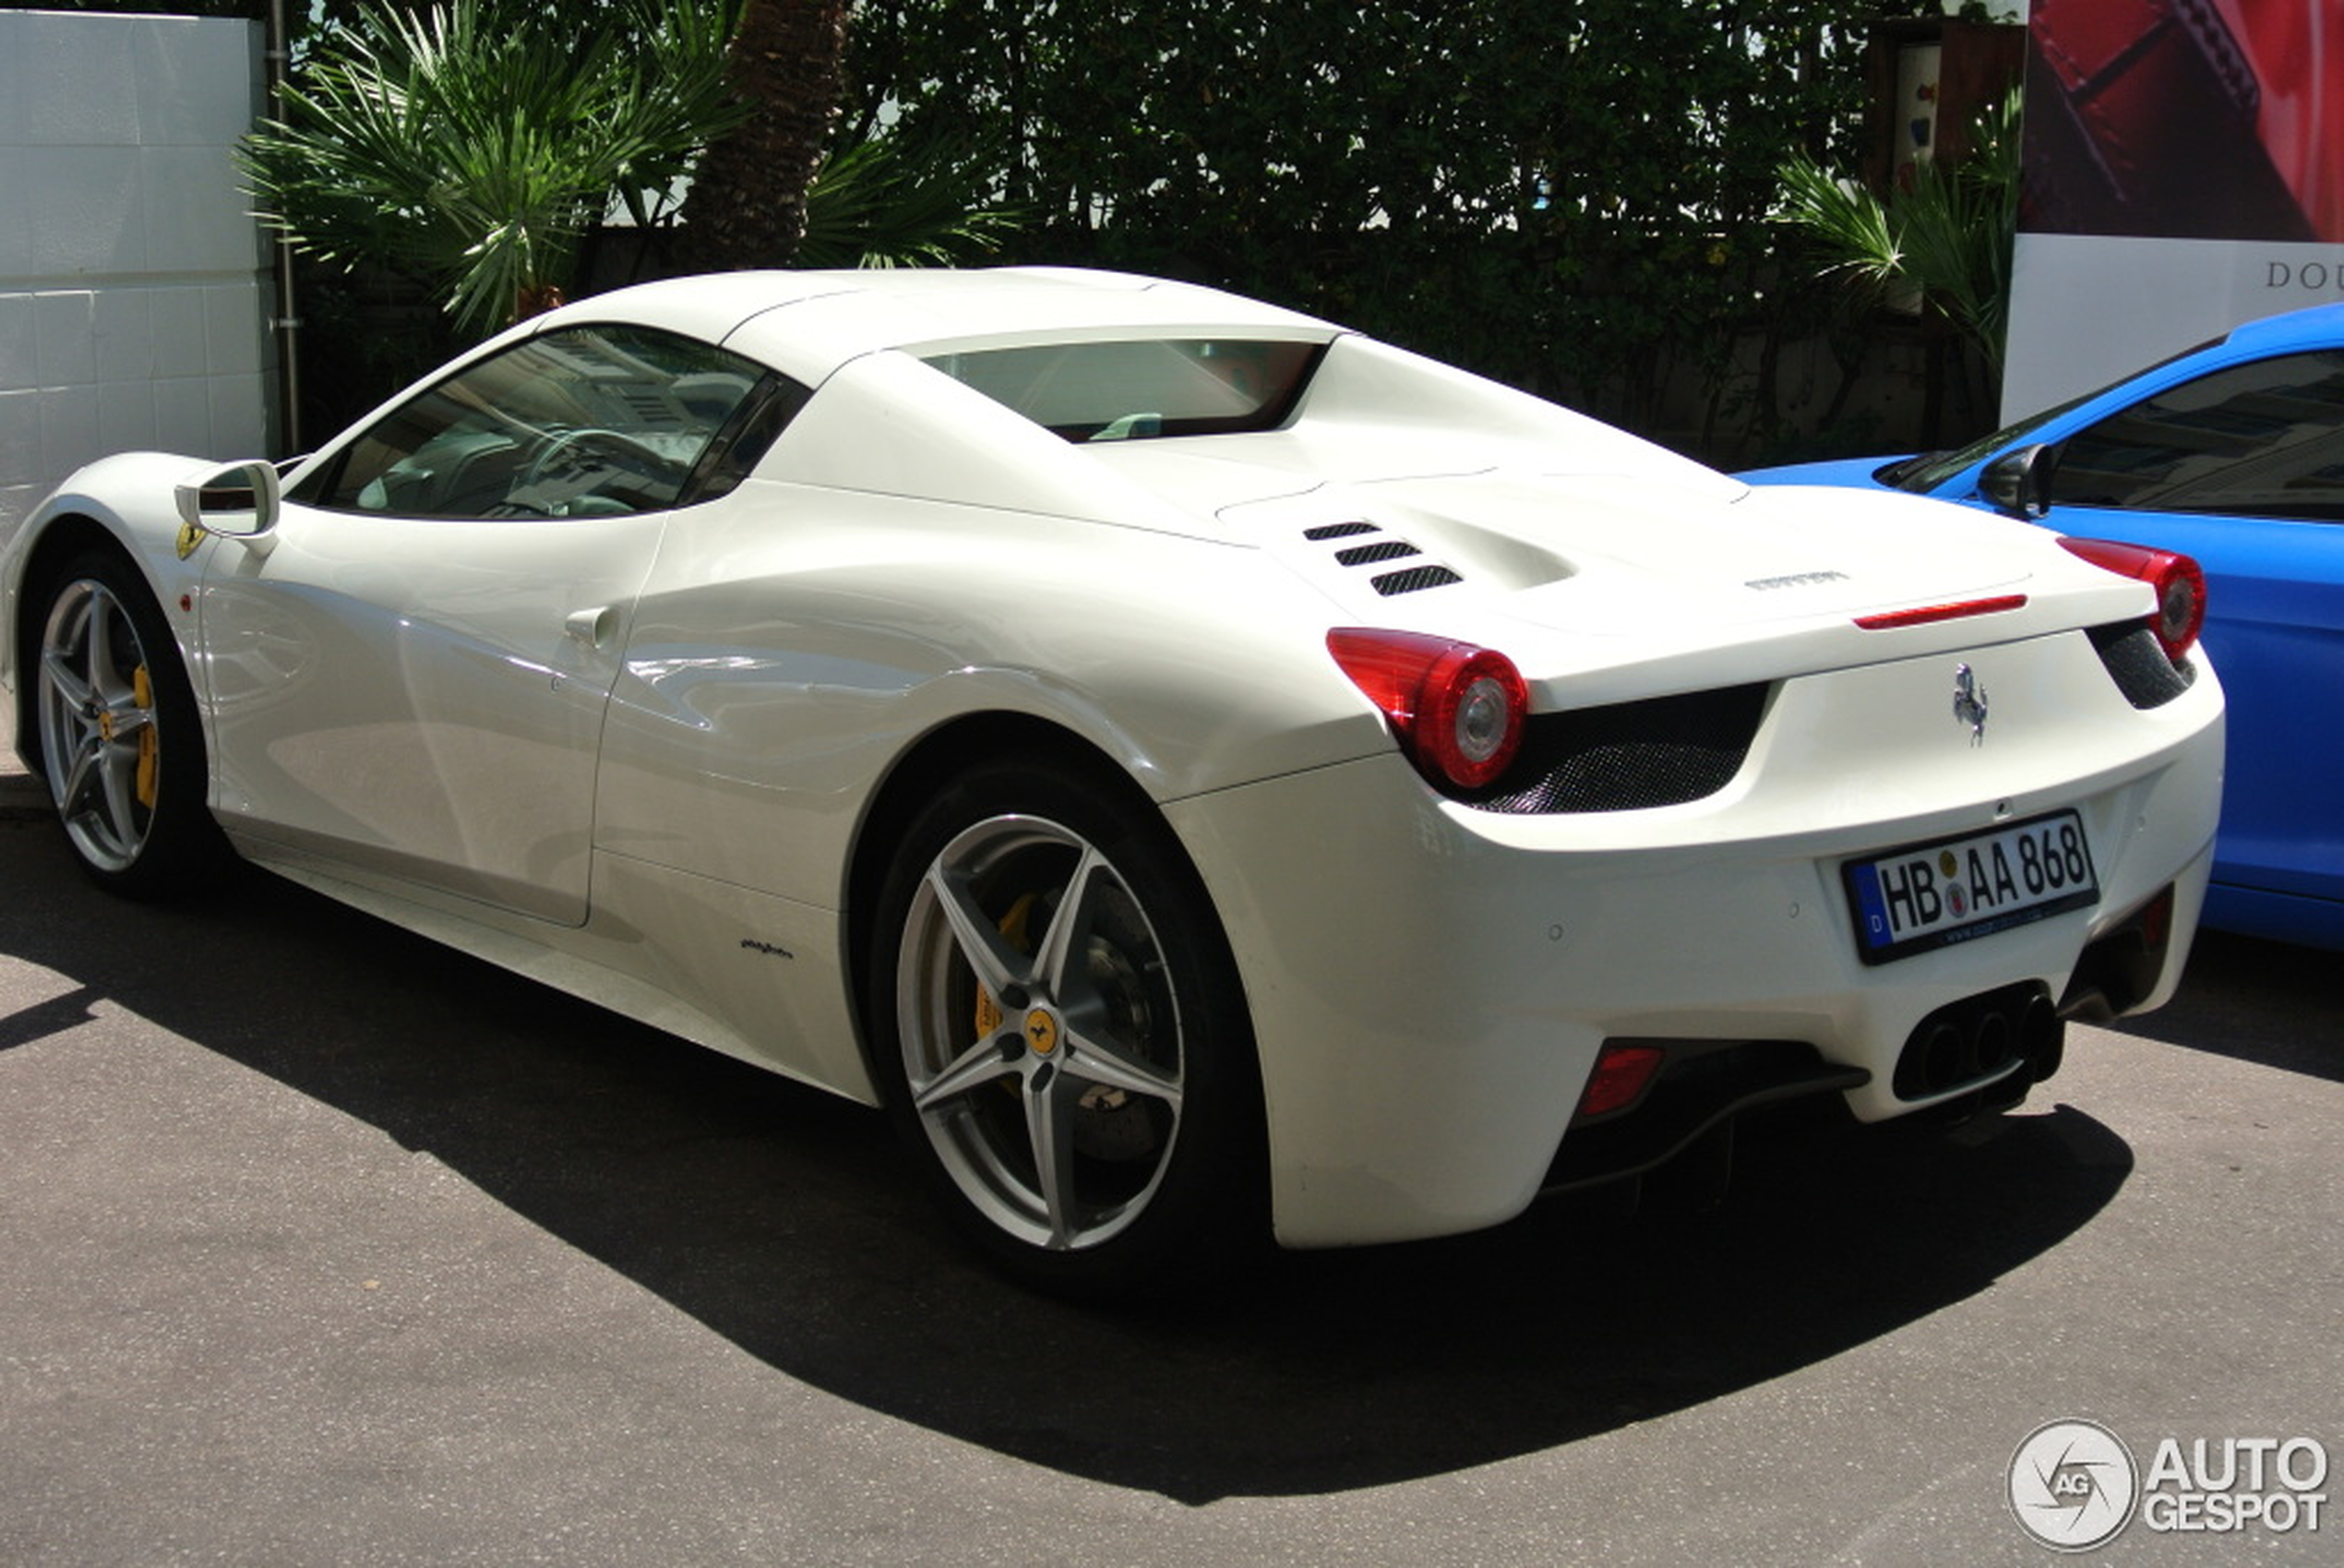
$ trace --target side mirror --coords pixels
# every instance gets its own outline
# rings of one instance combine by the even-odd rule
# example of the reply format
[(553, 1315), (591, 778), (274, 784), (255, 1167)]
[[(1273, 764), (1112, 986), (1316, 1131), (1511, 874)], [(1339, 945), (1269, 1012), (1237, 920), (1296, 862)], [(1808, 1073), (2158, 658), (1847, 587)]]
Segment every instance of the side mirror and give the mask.
[(176, 509), (183, 524), (183, 556), (192, 550), (192, 542), (206, 534), (247, 540), (259, 540), (276, 527), (281, 503), (281, 485), (276, 466), (262, 461), (249, 461), (199, 473), (180, 483), (175, 489)]
[(2052, 485), (2059, 455), (2055, 448), (2043, 444), (2030, 444), (2007, 452), (1991, 461), (1980, 473), (1979, 493), (2003, 513), (2024, 521), (2038, 521), (2047, 516), (2052, 505)]

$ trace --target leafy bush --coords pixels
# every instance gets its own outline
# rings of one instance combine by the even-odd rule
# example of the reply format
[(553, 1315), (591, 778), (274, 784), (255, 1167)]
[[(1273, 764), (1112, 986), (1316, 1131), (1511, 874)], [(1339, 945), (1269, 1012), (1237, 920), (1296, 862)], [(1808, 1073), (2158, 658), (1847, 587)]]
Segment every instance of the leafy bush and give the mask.
[(1766, 327), (1801, 300), (1780, 293), (1768, 215), (1777, 200), (1776, 171), (1796, 151), (1832, 155), (1852, 124), (1862, 85), (1853, 53), (1869, 15), (1841, 0), (1653, 4), (1653, 0), (1296, 0), (1273, 7), (1193, 0), (867, 0), (855, 19), (849, 62), (866, 121), (884, 114), (963, 144), (1005, 147), (999, 193), (1028, 214), (1020, 257), (1189, 276), (1314, 311), (1632, 424), (1650, 415), (1663, 371), (1678, 361), (1718, 370), (1738, 331)]

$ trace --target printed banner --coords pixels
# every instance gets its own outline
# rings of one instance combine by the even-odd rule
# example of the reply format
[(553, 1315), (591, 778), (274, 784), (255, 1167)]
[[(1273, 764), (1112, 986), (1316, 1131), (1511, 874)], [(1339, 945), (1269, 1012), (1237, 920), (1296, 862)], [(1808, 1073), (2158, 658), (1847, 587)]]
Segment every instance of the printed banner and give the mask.
[(2003, 414), (2015, 417), (2080, 394), (2262, 315), (2344, 299), (2344, 0), (2034, 0), (2028, 18), (2022, 219), (2014, 278)]

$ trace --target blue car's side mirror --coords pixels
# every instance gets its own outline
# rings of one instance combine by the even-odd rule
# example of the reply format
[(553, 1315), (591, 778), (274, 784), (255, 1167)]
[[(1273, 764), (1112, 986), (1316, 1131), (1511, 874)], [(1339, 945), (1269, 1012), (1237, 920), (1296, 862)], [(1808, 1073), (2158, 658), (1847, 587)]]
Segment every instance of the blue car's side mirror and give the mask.
[(2058, 460), (2058, 449), (2047, 444), (2030, 444), (2003, 453), (1986, 465), (1979, 477), (1979, 493), (2001, 512), (2027, 521), (2039, 521), (2049, 514), (2052, 500), (2051, 488)]

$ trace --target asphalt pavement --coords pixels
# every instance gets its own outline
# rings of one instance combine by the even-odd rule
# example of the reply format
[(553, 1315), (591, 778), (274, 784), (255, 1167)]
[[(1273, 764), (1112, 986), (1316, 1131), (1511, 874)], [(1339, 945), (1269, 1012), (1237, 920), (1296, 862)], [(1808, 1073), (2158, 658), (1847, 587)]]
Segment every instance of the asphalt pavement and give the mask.
[[(2121, 1437), (2145, 1471), (2164, 1440), (2307, 1442), (2344, 1457), (2344, 1191), (2336, 1154), (2344, 1078), (2332, 955), (2208, 938), (2175, 1007), (2122, 1027), (2074, 1029), (2067, 1069), (2016, 1113), (1922, 1136), (1753, 1139), (1724, 1210), (1624, 1227), (1569, 1209), (1438, 1245), (1288, 1257), (1175, 1307), (1102, 1313), (1025, 1296), (974, 1265), (939, 1227), (879, 1117), (685, 1046), (253, 873), (156, 907), (111, 901), (78, 877), (30, 782), (0, 771), (0, 1555), (6, 1564), (2000, 1564), (2057, 1562), (2014, 1517), (2010, 1473), (2023, 1441), (2049, 1422), (2091, 1419)], [(2144, 1511), (2087, 1562), (2335, 1563), (2344, 1527), (2152, 1529)]]
[(5, 694), (0, 694), (0, 811), (42, 810), (46, 808), (48, 797), (42, 783), (30, 774), (13, 749), (14, 709), (11, 700)]

